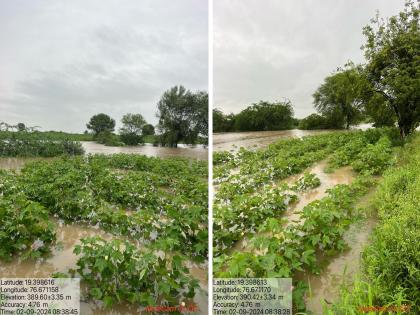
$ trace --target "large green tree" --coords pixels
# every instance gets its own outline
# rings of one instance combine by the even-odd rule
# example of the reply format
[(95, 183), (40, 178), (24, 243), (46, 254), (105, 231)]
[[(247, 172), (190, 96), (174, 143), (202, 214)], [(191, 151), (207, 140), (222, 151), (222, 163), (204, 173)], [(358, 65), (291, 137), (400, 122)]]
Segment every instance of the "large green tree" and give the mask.
[(114, 131), (115, 125), (115, 120), (113, 119), (109, 116), (103, 113), (102, 113), (92, 116), (88, 124), (86, 125), (89, 130), (93, 131), (94, 135), (97, 136), (101, 133), (103, 132), (107, 133), (111, 133)]
[(380, 93), (394, 113), (400, 130), (400, 134), (403, 139), (409, 134), (420, 124), (420, 39), (419, 20), (420, 4), (417, 0), (417, 4), (411, 1), (407, 1), (404, 10), (397, 15), (385, 20), (381, 19), (378, 14), (372, 23), (364, 28), (364, 34), (367, 38), (367, 42), (363, 47), (367, 61), (366, 70), (367, 77), (376, 92)]
[(226, 132), (233, 131), (234, 129), (234, 122), (235, 116), (233, 113), (228, 115), (226, 115), (220, 110), (216, 108), (217, 109), (213, 109), (213, 132)]
[(150, 124), (147, 124), (143, 126), (142, 131), (143, 136), (152, 135), (156, 134), (155, 133), (155, 129), (154, 126)]
[(134, 145), (138, 144), (142, 142), (142, 136), (143, 128), (147, 123), (143, 116), (140, 114), (133, 114), (129, 113), (124, 115), (121, 121), (123, 126), (120, 129), (120, 133), (121, 141), (129, 145)]
[(158, 104), (158, 109), (157, 116), (159, 119), (158, 128), (160, 132), (160, 136), (161, 144), (176, 147), (181, 142), (192, 144), (197, 143), (200, 137), (207, 138), (208, 134), (208, 92), (201, 91), (194, 93), (182, 86), (175, 86), (164, 92)]
[(263, 100), (248, 107), (235, 116), (235, 130), (240, 131), (254, 131), (277, 130), (291, 129), (294, 125), (294, 121), (293, 117), (294, 113), (291, 103), (288, 99), (284, 101), (271, 103)]
[(340, 68), (334, 73), (324, 79), (324, 82), (313, 95), (315, 107), (319, 113), (326, 117), (334, 117), (338, 121), (344, 121), (345, 127), (347, 130), (352, 125), (359, 123), (363, 117), (364, 107), (366, 98), (365, 95), (368, 87), (368, 83), (360, 67), (356, 67), (353, 63), (348, 63), (344, 68)]

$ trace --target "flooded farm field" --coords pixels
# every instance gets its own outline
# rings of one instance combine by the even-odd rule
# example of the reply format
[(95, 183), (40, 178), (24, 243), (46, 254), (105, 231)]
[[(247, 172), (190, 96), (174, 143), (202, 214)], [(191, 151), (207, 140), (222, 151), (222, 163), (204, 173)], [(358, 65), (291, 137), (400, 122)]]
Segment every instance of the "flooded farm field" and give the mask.
[(248, 149), (258, 148), (262, 148), (282, 138), (293, 137), (300, 137), (314, 135), (329, 132), (332, 130), (301, 130), (295, 129), (293, 130), (269, 131), (241, 132), (217, 133), (213, 134), (213, 151), (237, 151), (240, 147), (244, 147)]
[[(378, 220), (368, 210), (375, 186), (380, 177), (361, 174), (361, 169), (369, 169), (375, 166), (359, 161), (363, 154), (376, 147), (386, 153), (388, 159), (392, 159), (389, 142), (380, 139), (380, 133), (369, 139), (362, 130), (348, 133), (331, 132), (327, 134), (322, 133), (296, 141), (291, 138), (301, 138), (298, 134), (287, 133), (285, 137), (275, 140), (268, 134), (258, 133), (249, 139), (232, 136), (231, 140), (248, 149), (236, 154), (236, 148), (228, 153), (218, 151), (215, 166), (214, 250), (216, 254), (216, 262), (213, 266), (215, 275), (221, 277), (263, 277), (278, 272), (291, 275), (296, 284), (303, 283), (309, 288), (302, 298), (305, 308), (298, 311), (323, 314), (323, 305), (337, 302), (344, 285), (349, 286), (360, 271), (362, 250), (369, 244), (371, 234)], [(260, 149), (253, 143), (262, 138)], [(235, 216), (241, 217), (240, 222), (229, 219)], [(224, 230), (232, 231), (229, 236)], [(376, 132), (369, 131), (369, 137)], [(240, 269), (234, 266), (240, 262)], [(386, 144), (382, 149), (382, 140)], [(356, 153), (346, 148), (352, 148)]]
[(179, 144), (177, 148), (154, 146), (149, 143), (139, 146), (127, 146), (117, 147), (107, 146), (91, 141), (83, 141), (81, 142), (86, 154), (113, 154), (118, 153), (139, 154), (149, 156), (159, 157), (163, 158), (170, 157), (182, 157), (194, 159), (207, 160), (208, 156), (208, 148), (203, 145), (195, 145), (193, 146), (189, 145)]
[[(159, 223), (163, 215), (170, 231), (180, 228), (173, 216), (177, 216), (176, 212), (146, 214), (147, 222), (142, 217), (142, 211), (135, 211), (136, 205), (140, 209), (151, 202), (158, 208), (171, 204), (172, 207), (181, 207), (188, 218), (189, 205), (171, 203), (171, 193), (184, 194), (190, 190), (188, 183), (198, 188), (195, 202), (200, 204), (200, 219), (188, 224), (195, 224), (202, 229), (206, 226), (207, 218), (207, 184), (204, 180), (207, 175), (206, 163), (197, 157), (191, 158), (194, 162), (172, 159), (148, 160), (138, 153), (138, 157), (132, 155), (106, 156), (92, 156), (90, 165), (80, 158), (69, 159), (53, 158), (0, 158), (0, 169), (7, 171), (18, 171), (9, 175), (3, 173), (6, 185), (21, 185), (11, 183), (17, 178), (26, 175), (19, 171), (29, 162), (39, 161), (31, 167), (29, 173), (33, 172), (29, 182), (33, 180), (39, 181), (35, 189), (38, 197), (44, 193), (57, 200), (50, 204), (43, 202), (48, 209), (54, 211), (55, 207), (62, 209), (67, 207), (66, 203), (73, 203), (74, 197), (79, 191), (85, 191), (70, 211), (80, 212), (85, 208), (93, 205), (88, 196), (93, 191), (98, 192), (105, 185), (113, 188), (100, 198), (107, 198), (114, 194), (108, 201), (114, 204), (104, 212), (99, 208), (99, 215), (106, 215), (97, 222), (107, 221), (109, 231), (105, 231), (98, 223), (68, 223), (56, 218), (65, 215), (60, 212), (50, 216), (48, 221), (54, 223), (55, 239), (48, 254), (36, 259), (22, 259), (20, 255), (14, 255), (11, 261), (0, 260), (0, 274), (5, 277), (50, 277), (55, 273), (66, 273), (71, 269), (78, 269), (77, 262), (81, 256), (74, 253), (74, 248), (81, 244), (81, 240), (91, 237), (99, 237), (107, 242), (119, 240), (133, 244), (139, 253), (150, 250), (141, 238), (123, 232), (129, 223), (133, 231), (154, 230), (166, 236), (166, 227)], [(195, 304), (200, 310), (200, 314), (207, 314), (208, 284), (207, 273), (208, 267), (206, 261), (196, 262), (197, 255), (207, 256), (199, 252), (192, 253), (192, 247), (189, 255), (183, 263), (187, 269), (187, 274), (193, 279), (199, 280), (194, 299), (181, 299), (188, 305)], [(141, 309), (133, 304), (119, 301), (109, 308), (105, 308), (102, 301), (86, 297), (90, 288), (82, 281), (81, 314), (110, 314), (114, 315), (131, 314), (142, 314)], [(93, 175), (92, 171), (101, 173), (96, 180), (89, 183), (75, 183), (84, 171), (87, 178)], [(123, 169), (127, 164), (132, 165), (141, 165), (146, 168), (140, 171)], [(110, 153), (110, 147), (105, 147), (98, 152)], [(40, 187), (45, 185), (53, 185), (45, 191)], [(118, 194), (122, 194), (130, 199), (121, 200)], [(171, 168), (176, 168), (178, 173), (171, 175)], [(184, 176), (189, 177), (190, 182), (184, 184)], [(81, 220), (88, 221), (92, 214), (89, 214)], [(45, 177), (36, 171), (50, 173)], [(28, 182), (22, 181), (22, 192)], [(125, 183), (115, 188), (122, 179)], [(67, 221), (73, 215), (66, 213)], [(62, 194), (55, 195), (58, 190), (63, 190)], [(197, 206), (192, 210), (197, 216)], [(189, 151), (189, 148), (173, 150)], [(13, 197), (6, 192), (5, 198)], [(120, 212), (112, 215), (114, 209)], [(165, 260), (172, 258), (172, 252)], [(119, 164), (111, 167), (109, 163)], [(99, 187), (98, 179), (103, 182)], [(151, 238), (156, 238), (154, 231)], [(37, 243), (33, 240), (28, 245)], [(203, 252), (208, 247), (203, 245)], [(172, 233), (171, 237), (179, 237)], [(179, 252), (177, 247), (173, 253)], [(158, 250), (155, 255), (161, 255)], [(0, 185), (1, 190), (6, 186)], [(190, 230), (193, 234), (198, 232)]]

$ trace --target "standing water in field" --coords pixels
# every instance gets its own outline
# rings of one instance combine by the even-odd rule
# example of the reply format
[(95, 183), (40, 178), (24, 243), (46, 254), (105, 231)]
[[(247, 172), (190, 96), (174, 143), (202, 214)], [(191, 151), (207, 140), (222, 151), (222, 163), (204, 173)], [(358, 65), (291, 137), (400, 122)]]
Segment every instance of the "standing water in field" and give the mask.
[[(0, 261), (0, 274), (9, 277), (26, 278), (30, 277), (45, 278), (49, 278), (53, 273), (60, 272), (67, 272), (69, 268), (76, 268), (77, 257), (73, 252), (75, 245), (80, 244), (80, 239), (88, 237), (99, 236), (107, 240), (118, 238), (100, 229), (80, 224), (63, 224), (57, 222), (57, 244), (52, 250), (51, 254), (45, 258), (36, 260), (23, 260), (18, 257), (14, 258), (11, 262), (4, 262)], [(81, 314), (91, 315), (92, 314), (98, 315), (109, 314), (121, 315), (126, 314), (138, 314), (139, 310), (135, 307), (127, 305), (118, 304), (107, 310), (103, 309), (101, 305), (91, 301), (81, 301)], [(207, 291), (207, 274), (206, 267), (189, 264), (190, 274), (200, 281), (201, 290), (197, 292), (194, 302), (202, 310), (207, 311), (207, 294), (203, 291)]]
[(329, 132), (333, 130), (304, 130), (295, 129), (291, 130), (271, 131), (236, 132), (222, 133), (217, 133), (213, 135), (213, 151), (237, 151), (240, 147), (244, 147), (250, 150), (252, 147), (261, 148), (265, 147), (274, 142), (282, 138), (293, 137), (301, 137), (319, 134)]
[(154, 146), (151, 144), (147, 144), (136, 146), (125, 146), (119, 147), (107, 146), (91, 141), (83, 141), (81, 142), (86, 154), (111, 154), (118, 153), (139, 154), (149, 156), (159, 157), (163, 158), (170, 157), (183, 157), (204, 160), (206, 160), (208, 156), (208, 150), (206, 146), (202, 145), (197, 145), (193, 146), (181, 144), (179, 144), (177, 148), (167, 147)]

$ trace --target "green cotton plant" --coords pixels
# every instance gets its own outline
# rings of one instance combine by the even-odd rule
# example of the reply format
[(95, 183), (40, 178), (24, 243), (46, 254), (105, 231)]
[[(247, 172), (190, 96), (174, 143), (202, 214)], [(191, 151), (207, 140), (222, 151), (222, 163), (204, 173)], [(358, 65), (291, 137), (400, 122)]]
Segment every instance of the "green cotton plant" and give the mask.
[[(60, 158), (49, 161), (39, 161), (27, 164), (19, 173), (0, 171), (0, 194), (12, 196), (20, 192), (30, 200), (38, 202), (48, 210), (49, 214), (69, 222), (81, 222), (91, 225), (96, 225), (107, 231), (117, 235), (123, 235), (135, 238), (147, 243), (154, 243), (156, 247), (171, 243), (170, 250), (181, 250), (195, 261), (204, 261), (207, 256), (207, 211), (208, 195), (206, 179), (207, 169), (204, 161), (192, 161), (184, 159), (163, 159), (134, 155), (117, 154), (110, 156), (98, 155), (83, 157)], [(165, 242), (165, 238), (169, 238), (172, 242)]]
[(290, 193), (286, 191), (286, 187), (276, 187), (266, 186), (256, 194), (244, 195), (239, 195), (229, 203), (215, 205), (213, 222), (214, 221), (213, 235), (215, 250), (215, 256), (229, 248), (237, 241), (244, 237), (245, 234), (255, 231), (260, 224), (268, 217), (280, 217), (286, 209), (288, 204), (296, 200), (296, 195)]
[(388, 137), (382, 137), (374, 144), (369, 144), (359, 152), (355, 159), (351, 164), (354, 170), (361, 173), (368, 172), (377, 175), (382, 173), (386, 169), (393, 163), (392, 158), (392, 151), (391, 142)]
[(0, 226), (0, 259), (8, 261), (15, 255), (22, 255), (23, 258), (37, 258), (44, 254), (50, 252), (50, 246), (56, 241), (55, 226), (49, 218), (47, 210), (39, 204), (28, 200), (22, 195), (15, 195), (14, 198), (8, 198), (0, 197), (0, 222), (3, 222)]
[(170, 305), (177, 305), (180, 299), (193, 297), (199, 282), (190, 276), (181, 256), (155, 253), (149, 250), (140, 251), (128, 241), (115, 240), (107, 241), (98, 237), (81, 239), (81, 245), (75, 246), (74, 253), (79, 256), (76, 269), (69, 272), (74, 276), (80, 276), (89, 287), (88, 296), (93, 299), (103, 301), (107, 307), (120, 302), (126, 302), (143, 306), (156, 304), (158, 302)]
[(300, 192), (318, 187), (322, 184), (319, 178), (314, 174), (308, 172), (304, 172), (303, 176), (299, 177), (295, 184), (291, 187), (292, 190)]

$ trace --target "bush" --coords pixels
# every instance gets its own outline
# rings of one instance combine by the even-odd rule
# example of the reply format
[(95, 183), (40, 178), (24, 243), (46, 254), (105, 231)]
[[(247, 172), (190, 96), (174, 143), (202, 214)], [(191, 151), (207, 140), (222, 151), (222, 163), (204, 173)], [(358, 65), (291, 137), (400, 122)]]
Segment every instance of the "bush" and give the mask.
[(143, 137), (134, 133), (125, 133), (120, 135), (120, 138), (123, 143), (127, 145), (137, 145), (144, 142)]
[(124, 145), (123, 141), (122, 143), (119, 136), (112, 133), (108, 131), (102, 131), (104, 132), (100, 132), (95, 138), (95, 139), (98, 143), (103, 144), (107, 146), (120, 146)]

